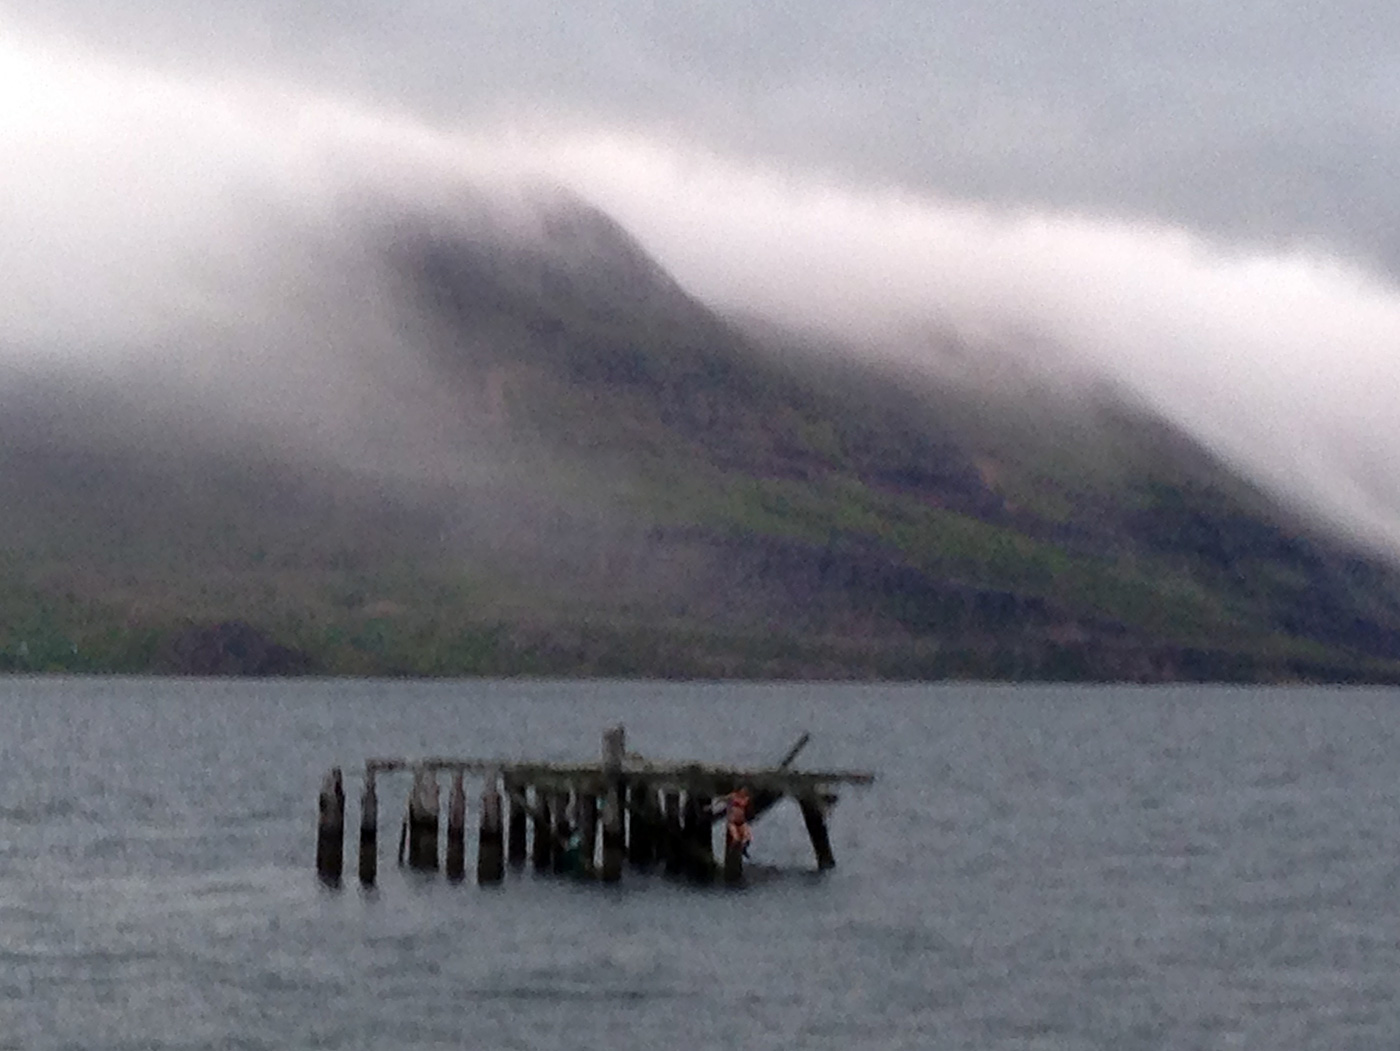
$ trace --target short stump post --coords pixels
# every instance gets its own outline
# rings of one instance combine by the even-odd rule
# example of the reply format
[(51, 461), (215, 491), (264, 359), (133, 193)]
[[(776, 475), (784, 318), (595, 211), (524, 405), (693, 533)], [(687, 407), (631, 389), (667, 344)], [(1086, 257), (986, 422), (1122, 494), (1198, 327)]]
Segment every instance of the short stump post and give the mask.
[(318, 828), (316, 858), (317, 875), (327, 884), (339, 884), (343, 873), (344, 835), (344, 795), (341, 769), (335, 766), (327, 774), (323, 781), (318, 800)]
[(446, 874), (448, 879), (455, 882), (465, 878), (465, 827), (466, 805), (463, 775), (461, 770), (454, 772), (449, 797), (447, 825)]
[(372, 768), (366, 771), (360, 804), (359, 879), (364, 886), (373, 886), (377, 878), (377, 825), (378, 809), (375, 773)]
[(425, 767), (416, 767), (414, 773), (414, 780), (408, 807), (407, 853), (409, 867), (419, 870), (437, 870), (439, 866), (438, 840), (439, 824), (439, 788), (435, 772)]
[(482, 796), (482, 800), (477, 861), (477, 879), (479, 884), (494, 884), (503, 881), (505, 865), (502, 820), (502, 799), (497, 787), (495, 775), (488, 777)]

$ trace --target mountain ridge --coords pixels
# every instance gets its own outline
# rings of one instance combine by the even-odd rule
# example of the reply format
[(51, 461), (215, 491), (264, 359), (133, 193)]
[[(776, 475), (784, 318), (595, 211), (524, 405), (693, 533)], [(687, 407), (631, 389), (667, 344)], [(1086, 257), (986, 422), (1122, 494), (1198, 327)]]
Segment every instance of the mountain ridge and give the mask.
[[(397, 216), (378, 251), (406, 325), (384, 360), (423, 370), (434, 403), (384, 400), (355, 441), (405, 434), (403, 449), (382, 469), (288, 453), (279, 443), (200, 443), (166, 432), (164, 450), (146, 433), (125, 449), (98, 430), (84, 446), (81, 421), (102, 416), (60, 388), (34, 389), (30, 410), (0, 420), (5, 512), (0, 512), (0, 668), (215, 673), (430, 674), (567, 674), (1037, 678), (1163, 681), (1176, 678), (1400, 681), (1400, 606), (1394, 570), (1308, 530), (1180, 430), (1124, 401), (1028, 411), (1013, 397), (998, 411), (908, 371), (831, 351), (802, 353), (698, 303), (615, 221), (584, 203), (549, 194), (503, 226), (429, 214)], [(113, 397), (105, 426), (123, 431), (132, 399)]]

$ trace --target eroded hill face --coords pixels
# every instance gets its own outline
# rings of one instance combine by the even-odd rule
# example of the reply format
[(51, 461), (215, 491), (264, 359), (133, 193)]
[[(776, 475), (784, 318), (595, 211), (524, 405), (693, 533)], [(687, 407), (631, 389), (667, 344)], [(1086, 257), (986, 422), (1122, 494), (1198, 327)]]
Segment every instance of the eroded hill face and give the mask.
[[(200, 338), (217, 357), (196, 396), (155, 368), (148, 383), (43, 378), (10, 385), (0, 431), (0, 660), (9, 666), (235, 672), (496, 673), (1103, 678), (1395, 678), (1400, 663), (1400, 614), (1393, 575), (1278, 520), (1266, 501), (1181, 435), (1113, 398), (1060, 402), (953, 389), (734, 326), (693, 300), (614, 222), (581, 202), (551, 191), (520, 195), (503, 214), (485, 197), (446, 214), (370, 209), (363, 229), (294, 281), (287, 296)], [(220, 373), (218, 354), (240, 365)]]

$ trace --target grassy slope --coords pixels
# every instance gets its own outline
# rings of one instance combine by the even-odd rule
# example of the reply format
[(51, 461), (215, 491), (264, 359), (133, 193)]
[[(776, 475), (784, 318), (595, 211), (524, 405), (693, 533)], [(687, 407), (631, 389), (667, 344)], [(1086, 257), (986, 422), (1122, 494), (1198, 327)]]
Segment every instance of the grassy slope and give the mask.
[[(9, 448), (0, 503), (0, 668), (132, 671), (190, 668), (212, 625), (238, 620), (304, 658), (295, 668), (342, 674), (478, 674), (843, 675), (1083, 678), (1400, 678), (1400, 617), (1392, 575), (1267, 523), (1264, 503), (1184, 441), (1123, 415), (1099, 424), (1008, 415), (1018, 426), (986, 424), (987, 412), (847, 364), (815, 369), (761, 353), (634, 258), (626, 291), (530, 257), (489, 266), (451, 243), (432, 245), (419, 278), (447, 333), (434, 352), (446, 382), (470, 393), (494, 385), (504, 400), (503, 436), (547, 511), (512, 523), (508, 557), (498, 543), (443, 541), (457, 514), (427, 501), (322, 484), (273, 465), (214, 458), (173, 465), (91, 453), (78, 459)], [(236, 635), (230, 669), (259, 671)]]

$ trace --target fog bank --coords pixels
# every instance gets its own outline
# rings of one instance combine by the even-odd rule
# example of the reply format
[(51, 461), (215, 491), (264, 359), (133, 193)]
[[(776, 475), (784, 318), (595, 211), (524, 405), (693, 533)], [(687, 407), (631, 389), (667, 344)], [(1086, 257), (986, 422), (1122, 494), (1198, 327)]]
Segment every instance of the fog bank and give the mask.
[(378, 240), (403, 213), (446, 223), (492, 222), (516, 237), (538, 237), (529, 208), (540, 185), (559, 183), (618, 218), (703, 302), (837, 338), (854, 352), (945, 375), (1011, 375), (1053, 385), (1108, 385), (1157, 410), (1296, 508), (1365, 543), (1400, 553), (1400, 490), (1388, 470), (1400, 455), (1400, 289), (1326, 256), (1271, 254), (1157, 224), (996, 208), (976, 201), (917, 197), (719, 157), (682, 142), (640, 138), (622, 129), (571, 128), (547, 120), (454, 130), (273, 81), (213, 79), (144, 70), (96, 54), (7, 34), (0, 24), (0, 267), (9, 288), (0, 303), (0, 394), (27, 374), (100, 381), (196, 424), (267, 431), (292, 445), (383, 463), (414, 461), (460, 421), (457, 409), (409, 353), (423, 325), (385, 270)]

